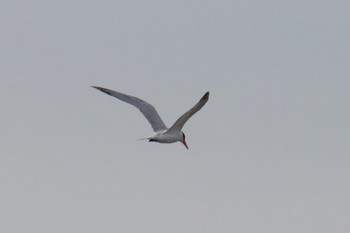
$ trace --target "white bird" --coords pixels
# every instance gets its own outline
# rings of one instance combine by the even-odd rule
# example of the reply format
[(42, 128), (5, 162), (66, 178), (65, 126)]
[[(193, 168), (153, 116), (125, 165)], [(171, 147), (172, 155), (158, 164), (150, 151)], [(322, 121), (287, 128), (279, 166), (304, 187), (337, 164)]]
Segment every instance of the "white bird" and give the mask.
[(185, 134), (181, 130), (188, 119), (203, 107), (209, 98), (209, 92), (206, 92), (197, 104), (185, 113), (169, 128), (167, 128), (154, 107), (150, 104), (143, 100), (136, 97), (124, 94), (119, 92), (104, 88), (95, 86), (91, 86), (97, 89), (120, 100), (130, 104), (134, 106), (139, 109), (149, 122), (153, 128), (154, 134), (147, 138), (150, 142), (171, 143), (179, 141), (183, 143), (188, 150), (188, 147), (185, 138)]

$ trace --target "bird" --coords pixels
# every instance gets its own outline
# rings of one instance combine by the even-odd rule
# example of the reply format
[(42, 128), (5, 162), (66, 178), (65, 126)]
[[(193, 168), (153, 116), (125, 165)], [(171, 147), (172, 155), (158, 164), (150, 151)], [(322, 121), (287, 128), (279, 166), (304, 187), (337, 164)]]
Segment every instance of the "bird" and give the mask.
[(209, 98), (209, 91), (207, 91), (199, 101), (199, 102), (177, 119), (173, 125), (169, 128), (166, 126), (156, 110), (151, 104), (137, 97), (125, 94), (109, 89), (97, 86), (91, 86), (94, 88), (118, 99), (134, 106), (139, 109), (148, 121), (152, 127), (154, 132), (153, 135), (146, 138), (144, 138), (150, 142), (167, 143), (181, 142), (188, 150), (188, 146), (186, 142), (186, 138), (185, 133), (182, 132), (182, 129), (185, 123), (197, 112), (205, 105)]

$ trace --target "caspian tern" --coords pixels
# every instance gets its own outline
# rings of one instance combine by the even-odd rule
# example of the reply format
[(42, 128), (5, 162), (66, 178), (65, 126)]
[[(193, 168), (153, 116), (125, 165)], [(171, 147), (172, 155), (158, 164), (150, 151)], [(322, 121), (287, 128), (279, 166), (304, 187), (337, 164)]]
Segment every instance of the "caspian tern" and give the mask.
[(173, 143), (178, 141), (182, 142), (188, 150), (188, 147), (185, 138), (185, 134), (181, 130), (188, 119), (203, 107), (209, 98), (209, 92), (206, 92), (197, 104), (185, 113), (169, 128), (167, 128), (154, 107), (150, 104), (143, 100), (133, 96), (128, 95), (112, 90), (96, 86), (91, 86), (97, 89), (120, 100), (130, 104), (134, 106), (139, 109), (149, 122), (153, 128), (154, 134), (147, 138), (150, 142), (169, 143)]

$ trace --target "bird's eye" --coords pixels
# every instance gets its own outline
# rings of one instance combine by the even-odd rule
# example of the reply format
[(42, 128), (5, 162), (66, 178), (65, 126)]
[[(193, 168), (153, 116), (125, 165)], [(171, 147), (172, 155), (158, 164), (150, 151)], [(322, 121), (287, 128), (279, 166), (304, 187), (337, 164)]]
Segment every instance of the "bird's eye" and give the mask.
[(185, 140), (185, 136), (186, 137), (184, 133), (182, 133), (183, 137), (183, 140)]

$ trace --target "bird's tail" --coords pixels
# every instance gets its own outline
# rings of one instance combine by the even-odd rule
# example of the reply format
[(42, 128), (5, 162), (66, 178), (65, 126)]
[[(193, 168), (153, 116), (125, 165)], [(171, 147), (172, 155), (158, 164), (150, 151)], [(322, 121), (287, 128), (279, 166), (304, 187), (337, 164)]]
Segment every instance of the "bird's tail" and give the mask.
[(138, 139), (139, 141), (142, 140), (149, 140), (149, 138), (142, 138)]

